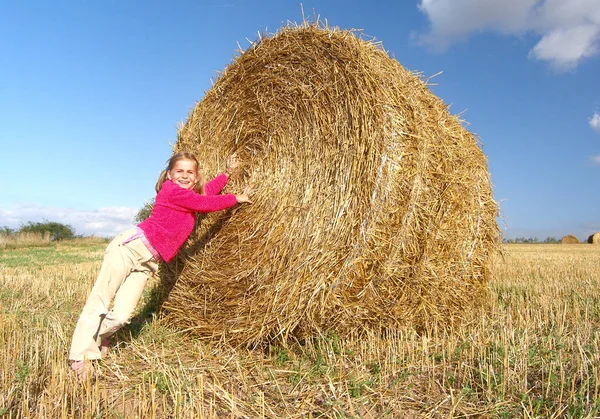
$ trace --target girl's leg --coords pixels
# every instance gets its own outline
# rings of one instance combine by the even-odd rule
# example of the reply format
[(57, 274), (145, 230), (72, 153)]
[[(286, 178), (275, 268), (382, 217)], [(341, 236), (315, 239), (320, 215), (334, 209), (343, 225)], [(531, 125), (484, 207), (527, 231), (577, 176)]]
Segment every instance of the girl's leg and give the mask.
[(141, 296), (148, 279), (147, 272), (133, 271), (126, 279), (116, 293), (112, 309), (107, 313), (103, 321), (98, 334), (97, 342), (100, 347), (101, 340), (109, 337), (122, 327), (130, 323), (132, 316)]
[(101, 325), (98, 333), (97, 340), (98, 345), (102, 346), (101, 341), (108, 338), (112, 335), (119, 329), (129, 323), (147, 282), (149, 276), (158, 270), (158, 266), (152, 255), (140, 239), (136, 239), (128, 243), (127, 246), (138, 262), (135, 267), (116, 293), (112, 309), (108, 312)]
[(110, 342), (109, 338), (104, 338), (106, 339), (102, 339), (100, 347), (101, 356), (103, 357), (107, 356), (109, 352)]
[(95, 283), (79, 318), (74, 332), (69, 356), (70, 360), (100, 359), (101, 355), (96, 340), (96, 336), (102, 320), (107, 312), (111, 301), (118, 289), (136, 264), (129, 251), (121, 244), (124, 240), (135, 232), (135, 230), (128, 230), (115, 238), (107, 248), (101, 268)]
[[(156, 271), (158, 267), (151, 254), (140, 239), (136, 239), (126, 244), (122, 243), (134, 233), (136, 229), (132, 229), (116, 237), (107, 249), (104, 261), (98, 278), (93, 288), (75, 329), (69, 359), (73, 360), (94, 359), (101, 359), (100, 347), (102, 338), (109, 336), (125, 324), (127, 324), (139, 300), (149, 274)], [(114, 309), (108, 312), (109, 305), (115, 296)]]

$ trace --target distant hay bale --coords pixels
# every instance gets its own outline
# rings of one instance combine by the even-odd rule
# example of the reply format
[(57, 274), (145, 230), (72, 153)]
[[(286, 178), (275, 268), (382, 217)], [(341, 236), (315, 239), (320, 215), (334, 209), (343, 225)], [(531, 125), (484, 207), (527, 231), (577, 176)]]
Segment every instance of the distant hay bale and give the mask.
[(561, 244), (579, 244), (580, 242), (578, 238), (573, 235), (567, 235), (561, 238)]
[(418, 77), (390, 58), (377, 42), (361, 40), (352, 32), (306, 24), (282, 29), (272, 37), (265, 37), (234, 60), (195, 107), (179, 131), (174, 151), (191, 150), (199, 156), (206, 177), (222, 171), (226, 156), (235, 151), (243, 163), (243, 171), (232, 178), (225, 191), (238, 191), (250, 180), (255, 186), (254, 205), (200, 217), (197, 231), (165, 274), (168, 283), (178, 279), (164, 306), (167, 322), (198, 336), (248, 345), (335, 332), (340, 335), (368, 330), (391, 330), (406, 326), (421, 328), (431, 323), (448, 324), (459, 321), (484, 303), (490, 274), (490, 255), (499, 248), (500, 236), (496, 220), (498, 205), (493, 199), (487, 161), (476, 139)]
[(600, 231), (589, 236), (587, 242), (591, 244), (600, 244)]

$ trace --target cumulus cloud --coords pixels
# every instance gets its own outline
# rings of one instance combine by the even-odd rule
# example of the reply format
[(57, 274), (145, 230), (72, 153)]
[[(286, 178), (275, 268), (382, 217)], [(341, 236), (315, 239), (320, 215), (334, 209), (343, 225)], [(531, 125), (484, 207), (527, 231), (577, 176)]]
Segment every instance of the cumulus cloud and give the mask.
[(564, 70), (576, 67), (582, 60), (598, 54), (600, 47), (600, 3), (596, 0), (421, 0), (418, 8), (429, 18), (430, 26), (428, 31), (418, 36), (419, 42), (433, 48), (443, 50), (453, 43), (467, 38), (475, 32), (494, 32), (506, 35), (514, 35), (518, 36), (529, 33), (533, 34), (539, 39), (529, 53), (530, 58), (546, 61), (559, 70)]
[(594, 115), (588, 121), (590, 126), (593, 130), (599, 134), (600, 134), (600, 114), (596, 113), (594, 113)]
[(0, 208), (0, 225), (16, 229), (29, 222), (42, 222), (46, 220), (70, 225), (74, 228), (77, 234), (105, 237), (112, 237), (121, 232), (134, 226), (134, 218), (138, 211), (134, 208), (122, 207), (112, 207), (93, 210), (82, 210), (69, 208), (47, 207), (36, 205), (19, 204), (6, 208)]
[(592, 161), (595, 165), (599, 165), (600, 167), (600, 155), (596, 155), (598, 156), (592, 156), (591, 159)]

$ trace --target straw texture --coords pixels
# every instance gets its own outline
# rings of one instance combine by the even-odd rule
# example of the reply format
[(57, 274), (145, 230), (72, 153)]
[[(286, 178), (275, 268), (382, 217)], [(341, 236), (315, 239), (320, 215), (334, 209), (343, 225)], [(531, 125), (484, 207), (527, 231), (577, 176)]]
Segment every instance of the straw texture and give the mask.
[(572, 235), (567, 235), (563, 237), (562, 236), (561, 243), (564, 244), (579, 244), (580, 242), (578, 238), (576, 236)]
[(587, 242), (590, 244), (600, 244), (600, 232), (597, 232), (589, 236)]
[(265, 37), (234, 59), (190, 114), (186, 123), (180, 128), (174, 151), (189, 150), (197, 154), (207, 177), (222, 172), (226, 156), (236, 152), (244, 167), (232, 177), (226, 191), (239, 192), (248, 181), (255, 185), (254, 205), (238, 207), (230, 212), (200, 216), (197, 230), (176, 261), (163, 271), (167, 282), (176, 282), (165, 304), (166, 321), (195, 335), (249, 345), (334, 332), (339, 335), (370, 329), (383, 331), (407, 326), (421, 328), (433, 322), (447, 324), (458, 321), (483, 304), (490, 273), (490, 255), (498, 249), (497, 204), (493, 199), (487, 161), (476, 139), (418, 77), (390, 58), (378, 43), (361, 39), (352, 32), (309, 24), (285, 27), (271, 37)]

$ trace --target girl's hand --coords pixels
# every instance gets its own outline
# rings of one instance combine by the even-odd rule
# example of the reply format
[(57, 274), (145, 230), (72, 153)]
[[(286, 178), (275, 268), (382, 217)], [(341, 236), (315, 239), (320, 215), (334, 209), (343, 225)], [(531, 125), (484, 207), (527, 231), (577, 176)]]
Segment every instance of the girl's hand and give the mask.
[(230, 156), (229, 156), (227, 160), (226, 173), (229, 177), (233, 172), (239, 165), (236, 154), (235, 153)]
[(252, 187), (253, 186), (249, 185), (244, 190), (242, 194), (236, 195), (235, 194), (237, 203), (244, 203), (253, 204), (253, 201), (250, 200), (250, 195), (252, 192)]

